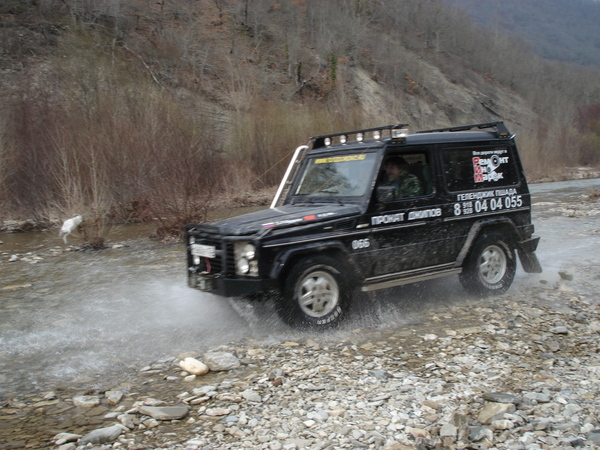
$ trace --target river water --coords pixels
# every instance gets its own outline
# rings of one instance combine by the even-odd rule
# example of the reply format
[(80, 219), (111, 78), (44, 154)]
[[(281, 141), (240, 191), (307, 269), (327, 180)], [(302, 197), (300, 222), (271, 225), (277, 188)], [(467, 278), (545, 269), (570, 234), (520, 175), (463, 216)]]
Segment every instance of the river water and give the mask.
[[(299, 339), (308, 335), (283, 325), (276, 315), (271, 301), (252, 303), (238, 299), (227, 300), (187, 288), (184, 248), (182, 243), (166, 244), (138, 238), (151, 234), (148, 226), (133, 225), (118, 228), (110, 236), (111, 241), (125, 246), (98, 251), (68, 251), (55, 231), (0, 235), (0, 323), (0, 401), (33, 391), (41, 392), (61, 386), (87, 385), (91, 383), (123, 378), (153, 361), (191, 351), (199, 353), (218, 346), (243, 339), (273, 340)], [(592, 192), (600, 193), (600, 179), (532, 185), (536, 233), (543, 237), (537, 252), (545, 271), (539, 275), (524, 274), (520, 269), (511, 293), (538, 283), (553, 284), (559, 277), (559, 271), (568, 271), (595, 289), (600, 285), (597, 269), (600, 258), (600, 199), (590, 203), (584, 196)], [(407, 286), (378, 292), (374, 309), (358, 310), (347, 324), (328, 335), (326, 339), (339, 339), (356, 328), (375, 327), (392, 328), (418, 320), (420, 305), (461, 301), (465, 296), (455, 276), (413, 286)], [(18, 261), (9, 262), (12, 255), (18, 255)]]

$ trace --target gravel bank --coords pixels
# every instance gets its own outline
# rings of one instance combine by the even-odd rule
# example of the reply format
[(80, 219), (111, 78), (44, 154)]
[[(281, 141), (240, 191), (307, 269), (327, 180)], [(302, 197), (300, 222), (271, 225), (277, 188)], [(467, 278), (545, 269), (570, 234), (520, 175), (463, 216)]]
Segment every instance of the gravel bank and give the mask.
[[(561, 282), (495, 298), (471, 300), (427, 311), (419, 324), (392, 330), (356, 329), (342, 342), (330, 342), (316, 335), (294, 341), (261, 342), (241, 341), (214, 350), (222, 359), (215, 361), (207, 354), (185, 354), (155, 362), (128, 376), (128, 381), (116, 386), (90, 386), (77, 392), (69, 389), (31, 393), (4, 401), (0, 409), (0, 448), (46, 447), (70, 450), (87, 448), (170, 449), (213, 449), (240, 448), (275, 449), (367, 448), (392, 450), (414, 448), (483, 448), (514, 449), (600, 447), (600, 311), (594, 286), (579, 282), (576, 289), (571, 274), (563, 273)], [(213, 368), (208, 374), (195, 376), (181, 370), (180, 362), (190, 356)]]

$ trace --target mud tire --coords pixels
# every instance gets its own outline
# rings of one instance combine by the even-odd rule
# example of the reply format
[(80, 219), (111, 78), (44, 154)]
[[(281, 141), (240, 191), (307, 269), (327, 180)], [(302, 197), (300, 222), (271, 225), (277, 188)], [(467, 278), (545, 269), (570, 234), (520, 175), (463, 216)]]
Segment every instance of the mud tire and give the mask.
[(499, 295), (505, 293), (513, 282), (516, 271), (516, 261), (514, 249), (504, 235), (496, 232), (480, 236), (475, 243), (463, 267), (463, 271), (460, 276), (460, 280), (464, 288), (470, 293), (483, 296)]
[(299, 260), (286, 276), (281, 296), (277, 305), (277, 311), (284, 322), (293, 327), (300, 328), (326, 329), (338, 325), (347, 314), (350, 306), (350, 299), (352, 287), (350, 280), (350, 272), (344, 264), (329, 256), (321, 255)]

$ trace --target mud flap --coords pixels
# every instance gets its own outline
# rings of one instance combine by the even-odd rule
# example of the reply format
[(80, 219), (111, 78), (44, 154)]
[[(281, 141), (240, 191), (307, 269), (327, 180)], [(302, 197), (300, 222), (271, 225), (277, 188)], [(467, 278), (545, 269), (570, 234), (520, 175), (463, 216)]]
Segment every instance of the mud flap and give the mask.
[(529, 253), (519, 250), (518, 252), (521, 263), (525, 272), (530, 273), (541, 273), (542, 269), (541, 265), (535, 253)]
[(521, 242), (518, 250), (519, 258), (523, 267), (524, 271), (528, 273), (541, 273), (542, 269), (541, 265), (535, 253), (535, 251), (539, 242), (540, 237), (534, 237), (526, 241)]

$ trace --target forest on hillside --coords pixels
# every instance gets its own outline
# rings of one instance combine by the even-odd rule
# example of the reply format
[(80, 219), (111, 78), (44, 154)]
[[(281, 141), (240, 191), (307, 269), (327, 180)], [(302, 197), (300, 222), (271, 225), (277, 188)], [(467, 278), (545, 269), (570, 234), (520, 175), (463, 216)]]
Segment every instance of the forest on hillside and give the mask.
[(480, 24), (489, 29), (498, 29), (512, 35), (521, 37), (531, 44), (532, 50), (537, 54), (549, 59), (599, 68), (600, 64), (600, 2), (592, 0), (505, 0), (501, 1), (489, 0), (445, 0), (449, 4), (461, 7)]
[[(600, 76), (596, 70), (549, 62), (535, 55), (524, 41), (476, 26), (464, 10), (448, 6), (441, 0), (149, 0), (4, 0), (0, 6), (0, 219), (27, 218), (44, 222), (78, 213), (94, 218), (99, 228), (113, 222), (167, 218), (177, 230), (183, 222), (203, 220), (208, 210), (227, 201), (248, 202), (248, 193), (277, 185), (294, 148), (316, 134), (381, 125), (410, 118), (412, 129), (457, 125), (500, 119), (517, 127), (527, 171), (532, 178), (559, 176), (566, 166), (600, 166)], [(464, 104), (439, 100), (451, 90)], [(384, 99), (367, 108), (368, 91)], [(469, 97), (485, 99), (473, 106)]]

